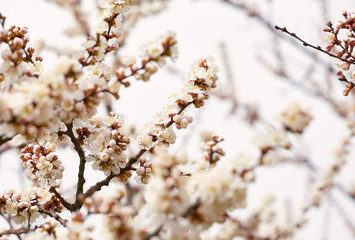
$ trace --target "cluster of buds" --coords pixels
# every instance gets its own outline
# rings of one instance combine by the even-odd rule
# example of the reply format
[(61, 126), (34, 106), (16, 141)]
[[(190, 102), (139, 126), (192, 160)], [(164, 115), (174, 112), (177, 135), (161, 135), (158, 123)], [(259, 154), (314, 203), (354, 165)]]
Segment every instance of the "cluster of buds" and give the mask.
[(171, 176), (176, 176), (185, 175), (179, 168), (178, 170), (178, 166), (185, 165), (188, 161), (188, 160), (184, 152), (179, 151), (177, 154), (173, 155), (173, 156), (168, 153), (167, 148), (163, 146), (159, 146), (159, 147), (154, 149), (154, 157), (152, 160), (152, 165), (153, 169), (154, 177), (160, 177), (165, 179)]
[(63, 176), (64, 167), (61, 162), (56, 155), (50, 150), (42, 146), (38, 145), (28, 145), (21, 150), (20, 158), (23, 162), (24, 167), (26, 167), (25, 176), (30, 180), (38, 187), (47, 187), (45, 186), (59, 187)]
[(122, 17), (121, 11), (127, 11), (129, 7), (131, 0), (115, 1), (102, 0), (100, 5), (101, 9), (99, 13), (98, 25), (96, 27), (96, 39), (89, 37), (83, 45), (86, 51), (83, 56), (79, 58), (79, 62), (84, 66), (92, 65), (98, 62), (103, 61), (106, 54), (112, 51), (116, 51), (119, 46), (119, 42), (120, 30), (123, 18)]
[(41, 214), (42, 210), (49, 211), (53, 211), (60, 212), (62, 207), (59, 200), (51, 193), (47, 189), (36, 187), (33, 187), (24, 189), (20, 192), (16, 192), (13, 190), (6, 191), (4, 195), (0, 195), (0, 213), (4, 214), (8, 214), (15, 222), (19, 223), (23, 223), (27, 222), (31, 223), (35, 221)]
[(157, 67), (155, 64), (162, 66), (166, 63), (166, 58), (176, 59), (178, 53), (177, 46), (177, 42), (175, 38), (175, 33), (169, 31), (162, 35), (158, 37), (155, 41), (151, 41), (145, 44), (142, 48), (142, 53), (139, 62), (136, 57), (130, 56), (124, 57), (120, 60), (124, 67), (117, 68), (116, 75), (118, 81), (122, 83), (124, 86), (128, 87), (130, 84), (126, 79), (131, 76), (138, 80), (148, 81), (152, 75), (157, 71)]
[(223, 157), (225, 154), (224, 150), (219, 146), (216, 144), (218, 144), (224, 140), (223, 138), (219, 138), (218, 136), (214, 135), (208, 140), (205, 140), (207, 141), (201, 143), (201, 147), (203, 151), (204, 159), (204, 160), (208, 161), (211, 165), (215, 165), (220, 159), (222, 155)]
[(181, 120), (179, 127), (180, 127), (185, 118), (187, 123), (192, 122), (189, 115), (187, 118), (184, 110), (189, 106), (193, 104), (197, 108), (198, 108), (204, 105), (204, 100), (208, 99), (209, 95), (208, 94), (210, 90), (216, 86), (218, 68), (214, 63), (214, 58), (211, 56), (207, 56), (206, 58), (202, 58), (194, 62), (191, 68), (186, 76), (187, 80), (182, 90), (174, 94), (170, 97), (169, 102), (163, 109), (154, 116), (154, 120), (145, 126), (138, 134), (137, 139), (142, 149), (148, 150), (155, 146), (157, 143), (161, 142), (170, 144), (175, 142), (176, 136), (172, 128), (174, 120)]
[[(326, 48), (326, 52), (330, 52), (334, 49), (334, 47), (338, 46), (340, 50), (336, 50), (336, 57), (339, 59), (335, 61), (335, 65), (340, 69), (337, 73), (339, 80), (347, 83), (346, 86), (347, 87), (343, 92), (344, 95), (347, 96), (354, 86), (355, 78), (355, 71), (352, 71), (351, 76), (351, 81), (347, 78), (343, 71), (348, 71), (351, 65), (355, 63), (355, 54), (354, 50), (355, 44), (355, 36), (354, 32), (355, 28), (355, 18), (353, 14), (347, 12), (343, 12), (343, 16), (345, 19), (345, 21), (341, 21), (334, 27), (331, 22), (327, 22), (327, 27), (323, 29), (323, 31), (329, 33), (325, 36), (325, 40), (330, 44)], [(347, 36), (342, 39), (339, 38), (341, 29), (347, 31)]]
[(308, 125), (312, 118), (312, 115), (308, 112), (302, 109), (300, 105), (296, 102), (291, 102), (287, 107), (280, 115), (280, 120), (286, 130), (290, 131), (294, 133), (298, 133), (301, 134)]
[(34, 52), (33, 48), (27, 46), (29, 39), (27, 35), (27, 28), (21, 28), (16, 26), (12, 26), (7, 30), (0, 33), (0, 44), (6, 44), (7, 48), (2, 51), (1, 56), (4, 61), (1, 63), (0, 68), (1, 75), (0, 80), (0, 89), (7, 90), (11, 88), (12, 84), (22, 79), (35, 78), (38, 76), (38, 72), (40, 64), (42, 58), (33, 56)]
[(101, 92), (109, 92), (116, 89), (106, 82), (107, 67), (100, 63), (81, 69), (80, 64), (69, 58), (65, 57), (60, 59), (54, 71), (45, 71), (40, 74), (38, 79), (33, 79), (25, 81), (20, 81), (13, 85), (11, 90), (3, 93), (0, 97), (1, 109), (3, 113), (0, 117), (0, 124), (3, 124), (0, 133), (11, 137), (18, 133), (24, 136), (28, 139), (39, 138), (43, 135), (43, 130), (49, 133), (58, 132), (64, 123), (71, 123), (73, 118), (88, 118), (92, 116), (96, 113), (96, 108), (103, 93)]
[(127, 148), (127, 144), (131, 141), (119, 131), (123, 124), (123, 119), (112, 113), (103, 120), (99, 119), (92, 119), (87, 123), (76, 122), (76, 124), (81, 127), (77, 128), (76, 131), (81, 144), (92, 154), (87, 157), (87, 161), (92, 161), (94, 169), (103, 171), (106, 175), (110, 175), (111, 173), (118, 174), (120, 173), (120, 168), (124, 167), (128, 158), (124, 152)]
[(186, 129), (191, 122), (192, 124), (193, 119), (192, 116), (188, 115), (180, 116), (182, 115), (176, 115), (172, 117), (172, 119), (176, 125), (176, 128), (179, 129)]
[(241, 154), (236, 157), (235, 162), (235, 166), (232, 166), (232, 169), (234, 169), (235, 173), (239, 175), (242, 181), (247, 183), (254, 182), (256, 178), (255, 169), (259, 166), (260, 162), (259, 162), (257, 157), (251, 155)]
[(284, 158), (280, 149), (290, 149), (291, 144), (288, 138), (286, 130), (270, 128), (265, 132), (257, 135), (255, 139), (256, 143), (260, 150), (261, 154), (259, 160), (259, 165), (271, 165), (284, 160)]
[(147, 184), (152, 176), (152, 164), (147, 162), (148, 161), (142, 160), (140, 163), (139, 167), (136, 168), (136, 172), (137, 176), (136, 175), (135, 180), (139, 183)]
[(280, 148), (289, 149), (290, 147), (290, 143), (288, 139), (287, 133), (283, 130), (282, 129), (278, 130), (273, 128), (269, 128), (268, 127), (267, 132), (263, 133), (257, 135), (255, 139), (256, 143), (260, 149), (263, 154), (264, 154), (270, 150), (276, 148)]

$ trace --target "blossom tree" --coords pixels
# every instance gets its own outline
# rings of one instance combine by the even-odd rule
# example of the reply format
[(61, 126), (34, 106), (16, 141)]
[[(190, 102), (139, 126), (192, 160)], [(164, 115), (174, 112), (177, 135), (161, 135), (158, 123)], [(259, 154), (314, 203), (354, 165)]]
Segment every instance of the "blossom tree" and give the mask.
[[(6, 17), (6, 9), (1, 10), (0, 19), (1, 28), (0, 35), (0, 161), (20, 161), (21, 169), (18, 175), (27, 179), (20, 189), (13, 189), (10, 182), (0, 194), (0, 239), (251, 239), (291, 239), (299, 237), (315, 218), (312, 214), (327, 203), (337, 210), (337, 216), (346, 223), (345, 229), (354, 235), (355, 223), (339, 205), (354, 203), (354, 191), (337, 178), (351, 160), (351, 142), (354, 135), (353, 104), (345, 105), (314, 81), (311, 87), (292, 78), (298, 75), (288, 71), (280, 41), (291, 41), (280, 30), (308, 46), (337, 59), (336, 65), (340, 70), (336, 74), (326, 58), (318, 61), (328, 77), (333, 74), (346, 84), (345, 96), (352, 95), (354, 73), (347, 74), (354, 62), (354, 18), (352, 13), (344, 12), (344, 20), (335, 26), (328, 21), (325, 29), (328, 46), (324, 49), (309, 43), (282, 27), (274, 27), (271, 21), (246, 1), (215, 0), (216, 4), (227, 6), (229, 10), (247, 13), (249, 21), (256, 19), (273, 37), (273, 52), (279, 64), (275, 67), (261, 56), (257, 58), (265, 68), (289, 85), (320, 99), (339, 117), (346, 122), (348, 134), (339, 144), (330, 164), (318, 165), (314, 162), (314, 154), (306, 151), (304, 145), (317, 117), (308, 107), (298, 101), (292, 101), (279, 110), (275, 122), (260, 111), (261, 102), (248, 102), (238, 95), (229, 45), (221, 42), (217, 51), (221, 54), (220, 70), (213, 56), (208, 54), (194, 61), (186, 71), (175, 64), (178, 59), (178, 38), (174, 32), (168, 31), (145, 43), (136, 55), (127, 52), (134, 29), (145, 19), (163, 14), (171, 0), (108, 0), (92, 1), (97, 18), (91, 18), (84, 8), (89, 1), (71, 0), (46, 0), (71, 14), (74, 24), (64, 33), (74, 41), (80, 39), (82, 46), (69, 49), (43, 41), (33, 43), (30, 29), (24, 26), (14, 26)], [(138, 90), (138, 84), (151, 85), (161, 73), (173, 78), (185, 79), (148, 121), (140, 126), (130, 122), (129, 113), (124, 112), (120, 105), (129, 91), (134, 102), (148, 101)], [(243, 149), (235, 156), (228, 150), (228, 144), (240, 143), (229, 136), (208, 130), (200, 131), (199, 148), (195, 146), (195, 127), (200, 124), (203, 111), (218, 115), (228, 114), (228, 119), (239, 119), (238, 124), (250, 130), (252, 136), (251, 149)], [(276, 205), (281, 198), (276, 193), (259, 198), (254, 191), (262, 191), (267, 184), (263, 177), (268, 172), (268, 179), (280, 174), (284, 165), (292, 166), (292, 171), (300, 171), (295, 166), (306, 168), (306, 198), (300, 200), (300, 193), (287, 193), (288, 200), (281, 210)], [(245, 137), (236, 132), (235, 122), (229, 126), (225, 116), (219, 126), (246, 142)], [(307, 50), (292, 42), (296, 49), (313, 59)], [(219, 101), (228, 108), (213, 108), (213, 102)], [(214, 130), (213, 119), (204, 115), (209, 127)], [(334, 192), (340, 192), (346, 201), (338, 201)], [(55, 55), (54, 61), (47, 55), (48, 51)], [(286, 182), (291, 180), (279, 177), (278, 182)], [(342, 31), (347, 32), (347, 38), (341, 39)], [(280, 220), (280, 216), (286, 215), (287, 222)], [(250, 73), (246, 78), (253, 80), (254, 75)]]

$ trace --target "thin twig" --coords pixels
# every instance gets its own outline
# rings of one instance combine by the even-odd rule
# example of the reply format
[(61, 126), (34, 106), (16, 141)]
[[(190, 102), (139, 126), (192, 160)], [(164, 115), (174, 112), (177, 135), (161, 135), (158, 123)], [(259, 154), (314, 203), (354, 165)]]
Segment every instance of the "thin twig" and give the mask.
[[(277, 36), (287, 41), (297, 47), (298, 45), (295, 44), (295, 41), (291, 41), (290, 38), (285, 38), (284, 35), (276, 30), (275, 29), (272, 23), (262, 16), (257, 10), (253, 9), (249, 6), (242, 2), (238, 1), (226, 0), (221, 0), (224, 2), (229, 4), (234, 7), (243, 11), (251, 18), (255, 19), (265, 26), (266, 28), (267, 29), (277, 34)], [(324, 65), (325, 66), (333, 72), (334, 72), (333, 67), (333, 66), (326, 62), (321, 60), (323, 66)], [(305, 51), (304, 48), (299, 48), (302, 52), (306, 54), (310, 54), (310, 52), (309, 51)]]
[(276, 25), (275, 24), (275, 29), (283, 32), (287, 34), (301, 42), (302, 42), (303, 45), (307, 47), (310, 47), (326, 54), (334, 58), (336, 58), (342, 61), (346, 62), (350, 64), (354, 64), (354, 62), (349, 60), (338, 57), (338, 56), (326, 51), (319, 46), (315, 46), (305, 41), (299, 37), (294, 33), (290, 32), (284, 27), (282, 28)]
[(32, 229), (23, 229), (17, 230), (11, 229), (7, 231), (3, 232), (0, 233), (0, 237), (4, 236), (5, 235), (17, 235), (21, 240), (20, 234), (22, 234), (34, 231), (39, 227), (37, 226), (36, 226)]
[(55, 219), (64, 227), (67, 225), (68, 221), (68, 220), (62, 218), (56, 213), (49, 211), (39, 208), (39, 212), (47, 215)]

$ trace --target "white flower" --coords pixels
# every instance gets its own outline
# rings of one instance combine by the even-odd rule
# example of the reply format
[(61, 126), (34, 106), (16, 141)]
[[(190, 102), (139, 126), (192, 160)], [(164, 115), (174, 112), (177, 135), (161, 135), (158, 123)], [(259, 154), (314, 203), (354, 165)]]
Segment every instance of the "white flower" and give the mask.
[(147, 129), (145, 129), (139, 133), (137, 137), (137, 140), (141, 148), (144, 149), (148, 150), (154, 146), (153, 138), (150, 134), (149, 130)]
[(122, 64), (126, 65), (124, 66), (129, 66), (135, 64), (136, 62), (136, 58), (133, 56), (125, 56), (127, 57), (122, 57), (121, 60)]
[(302, 109), (300, 105), (296, 102), (291, 102), (280, 115), (280, 119), (283, 125), (288, 129), (294, 132), (302, 133), (303, 132), (305, 128), (309, 123), (312, 118), (312, 116), (306, 111)]
[(346, 71), (347, 70), (349, 69), (350, 65), (350, 63), (344, 61), (338, 60), (336, 60), (335, 63), (336, 66), (341, 69)]
[(336, 38), (334, 33), (328, 33), (324, 38), (329, 44), (333, 44), (335, 42)]
[(269, 128), (265, 133), (257, 135), (255, 139), (257, 144), (258, 145), (260, 149), (264, 150), (270, 148), (278, 147), (287, 148), (289, 147), (289, 143), (288, 138), (286, 132), (282, 130), (278, 130), (271, 128)]
[(223, 166), (216, 166), (208, 171), (196, 173), (193, 176), (187, 184), (191, 189), (191, 198), (196, 200), (192, 201), (195, 202), (198, 198), (201, 202), (201, 214), (206, 222), (212, 223), (221, 220), (221, 212), (235, 208), (244, 208), (246, 204), (246, 189), (242, 182), (235, 177), (232, 170)]

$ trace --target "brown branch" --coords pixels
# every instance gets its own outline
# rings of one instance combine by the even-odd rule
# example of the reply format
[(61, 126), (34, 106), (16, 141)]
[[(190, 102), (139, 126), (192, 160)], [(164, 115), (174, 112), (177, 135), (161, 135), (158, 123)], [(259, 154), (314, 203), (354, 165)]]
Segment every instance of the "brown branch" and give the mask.
[(0, 233), (0, 237), (4, 236), (5, 235), (17, 235), (19, 239), (21, 239), (20, 234), (28, 233), (34, 231), (39, 227), (37, 226), (36, 226), (32, 229), (21, 229), (17, 230), (11, 229), (7, 231), (3, 232)]
[(275, 29), (283, 32), (287, 34), (301, 42), (305, 47), (309, 47), (319, 51), (328, 55), (334, 58), (336, 58), (342, 61), (346, 62), (350, 64), (354, 64), (354, 62), (349, 60), (338, 57), (338, 56), (326, 51), (319, 46), (315, 46), (305, 41), (299, 37), (294, 33), (290, 32), (284, 27), (282, 28), (276, 25), (275, 24)]
[(60, 201), (64, 207), (71, 211), (72, 205), (72, 204), (65, 200), (57, 190), (53, 187), (51, 187), (49, 191), (53, 193)]
[(76, 197), (76, 198), (75, 202), (71, 204), (62, 197), (54, 187), (51, 187), (50, 191), (55, 194), (56, 197), (61, 201), (62, 205), (70, 211), (74, 211), (80, 208), (83, 204), (80, 197), (83, 193), (83, 188), (86, 181), (84, 177), (86, 159), (84, 150), (82, 148), (79, 141), (75, 136), (73, 132), (73, 123), (71, 123), (66, 125), (67, 127), (67, 131), (65, 132), (61, 132), (61, 134), (66, 134), (71, 140), (74, 146), (75, 151), (78, 153), (80, 161), (79, 165), (77, 186)]
[(74, 136), (73, 129), (73, 123), (71, 123), (66, 125), (67, 127), (67, 131), (64, 133), (69, 136), (74, 146), (75, 151), (78, 153), (80, 160), (78, 175), (77, 189), (76, 194), (77, 199), (79, 195), (83, 193), (83, 188), (85, 181), (84, 175), (86, 159), (84, 150), (82, 148), (78, 139)]
[(13, 138), (9, 138), (2, 136), (0, 136), (0, 146), (11, 140)]
[(39, 212), (47, 215), (53, 218), (59, 222), (63, 227), (67, 227), (66, 226), (68, 222), (68, 220), (61, 218), (57, 213), (50, 211), (49, 211), (39, 208), (38, 212), (39, 210)]

